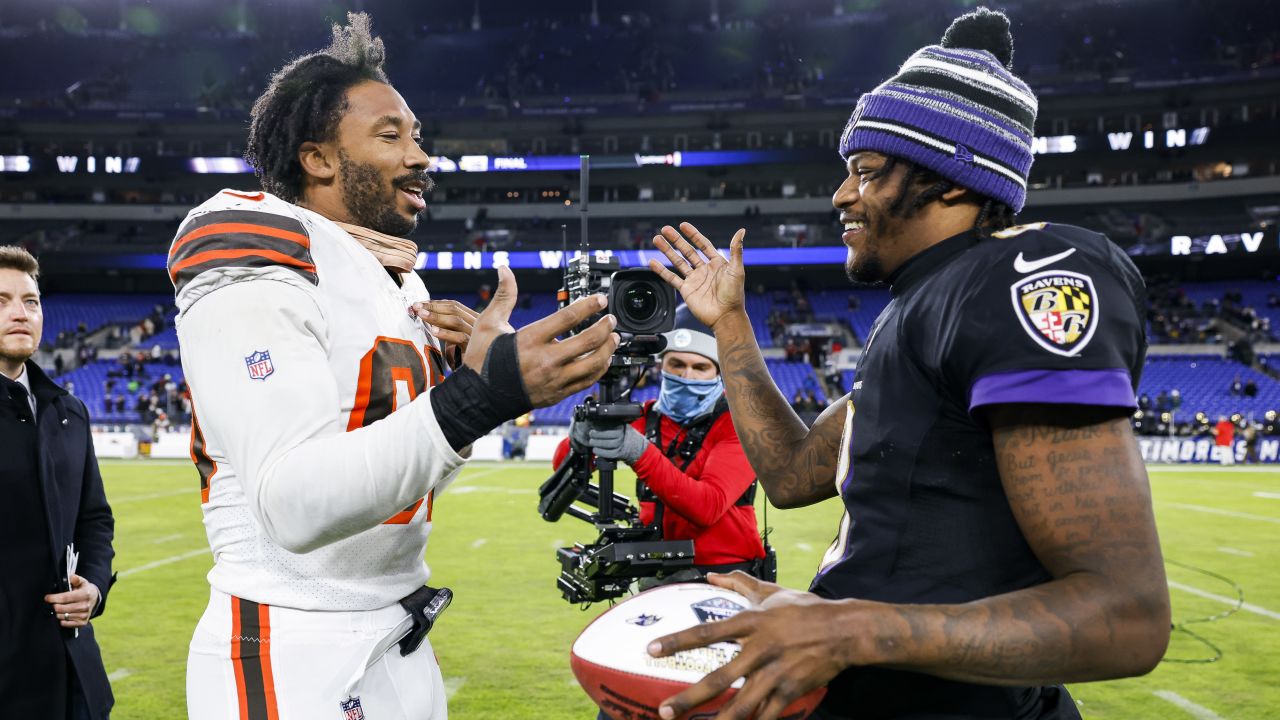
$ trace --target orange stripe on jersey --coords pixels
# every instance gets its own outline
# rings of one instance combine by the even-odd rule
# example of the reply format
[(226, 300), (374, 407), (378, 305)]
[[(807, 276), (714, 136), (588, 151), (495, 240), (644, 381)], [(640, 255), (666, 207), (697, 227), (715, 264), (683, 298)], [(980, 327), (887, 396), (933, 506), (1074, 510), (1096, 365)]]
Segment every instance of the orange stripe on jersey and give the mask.
[(316, 269), (314, 264), (299, 260), (274, 250), (260, 249), (241, 249), (237, 250), (212, 250), (194, 255), (170, 267), (170, 279), (176, 282), (178, 273), (193, 266), (220, 259), (232, 259), (250, 257), (262, 257), (279, 264), (298, 268), (315, 274)]
[(223, 191), (223, 194), (234, 197), (256, 202), (262, 201), (265, 197), (265, 193), (261, 192), (250, 194), (244, 194), (227, 190), (229, 191)]
[(310, 246), (310, 239), (305, 235), (260, 224), (228, 222), (207, 225), (191, 231), (179, 238), (170, 249), (170, 257), (173, 257), (175, 252), (184, 245), (195, 240), (213, 235), (239, 233), (259, 235), (287, 240), (294, 242), (309, 250)]
[(420, 499), (382, 523), (387, 525), (408, 524), (414, 516), (423, 503), (424, 499)]

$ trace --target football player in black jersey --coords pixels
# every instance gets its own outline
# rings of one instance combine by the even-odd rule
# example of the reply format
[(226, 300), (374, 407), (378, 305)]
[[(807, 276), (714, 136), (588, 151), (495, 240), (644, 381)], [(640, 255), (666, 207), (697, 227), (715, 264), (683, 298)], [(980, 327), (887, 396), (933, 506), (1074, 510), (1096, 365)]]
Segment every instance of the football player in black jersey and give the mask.
[(690, 224), (665, 228), (654, 243), (672, 261), (674, 273), (652, 263), (716, 335), (727, 393), (739, 437), (772, 503), (784, 508), (811, 504), (839, 495), (846, 513), (808, 593), (787, 589), (738, 574), (711, 577), (757, 602), (760, 609), (663, 638), (649, 649), (658, 656), (733, 638), (742, 643), (737, 658), (662, 705), (660, 716), (672, 719), (723, 691), (740, 676), (747, 682), (717, 717), (774, 719), (793, 700), (818, 685), (829, 689), (817, 718), (1079, 718), (1078, 710), (1062, 684), (1144, 674), (1160, 662), (1170, 635), (1169, 597), (1144, 465), (1128, 422), (1145, 353), (1142, 279), (1128, 258), (1103, 236), (1080, 228), (1042, 223), (1010, 226), (1025, 200), (1036, 100), (1030, 89), (1008, 71), (1013, 50), (1006, 16), (981, 9), (955, 21), (941, 43), (913, 54), (894, 77), (860, 99), (840, 144), (849, 175), (832, 199), (845, 225), (851, 279), (888, 284), (892, 298), (866, 340), (851, 392), (806, 430), (770, 379), (744, 308), (743, 230), (732, 238), (728, 260)]

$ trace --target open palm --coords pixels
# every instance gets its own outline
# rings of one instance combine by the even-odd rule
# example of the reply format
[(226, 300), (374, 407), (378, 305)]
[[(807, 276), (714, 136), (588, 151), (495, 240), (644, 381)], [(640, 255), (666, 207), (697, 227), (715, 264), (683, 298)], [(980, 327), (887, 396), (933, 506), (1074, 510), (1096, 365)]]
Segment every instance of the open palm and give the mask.
[(728, 261), (691, 223), (683, 222), (679, 231), (670, 226), (663, 226), (660, 235), (654, 237), (653, 244), (672, 262), (672, 269), (668, 269), (656, 260), (650, 260), (649, 267), (679, 292), (695, 317), (711, 328), (726, 314), (743, 310), (745, 305), (745, 273), (742, 256), (742, 248), (745, 230), (740, 228), (731, 239)]

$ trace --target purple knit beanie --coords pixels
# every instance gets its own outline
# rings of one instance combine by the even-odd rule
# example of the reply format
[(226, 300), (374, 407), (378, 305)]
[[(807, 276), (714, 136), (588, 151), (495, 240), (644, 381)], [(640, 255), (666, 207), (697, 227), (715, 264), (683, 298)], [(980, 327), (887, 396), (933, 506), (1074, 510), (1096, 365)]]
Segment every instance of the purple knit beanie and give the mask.
[(846, 158), (857, 151), (873, 151), (914, 162), (961, 186), (1005, 204), (1018, 213), (1025, 203), (1027, 179), (1033, 158), (1032, 146), (1037, 100), (1032, 90), (1010, 71), (1013, 50), (1008, 18), (1002, 13), (980, 8), (955, 20), (938, 44), (919, 49), (903, 64), (897, 74), (860, 98), (840, 140), (840, 154)]

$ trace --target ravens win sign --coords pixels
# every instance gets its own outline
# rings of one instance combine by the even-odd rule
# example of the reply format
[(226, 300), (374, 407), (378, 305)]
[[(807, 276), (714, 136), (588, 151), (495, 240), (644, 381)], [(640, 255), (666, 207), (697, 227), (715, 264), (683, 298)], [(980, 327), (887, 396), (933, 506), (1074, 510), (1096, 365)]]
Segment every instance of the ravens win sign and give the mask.
[(1092, 279), (1087, 275), (1061, 270), (1051, 270), (1029, 276), (1018, 281), (1011, 288), (1013, 306), (1023, 327), (1033, 340), (1049, 351), (1062, 356), (1076, 356), (1090, 341), (1097, 326), (1098, 300)]

